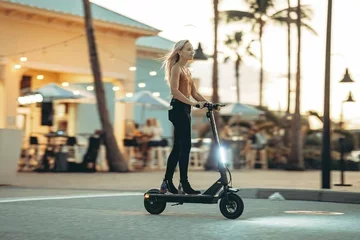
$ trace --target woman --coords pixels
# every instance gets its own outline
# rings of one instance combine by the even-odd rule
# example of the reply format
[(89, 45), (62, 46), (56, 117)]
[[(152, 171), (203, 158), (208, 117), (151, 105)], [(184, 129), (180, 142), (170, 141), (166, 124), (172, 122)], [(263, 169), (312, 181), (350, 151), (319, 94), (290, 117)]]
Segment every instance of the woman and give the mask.
[[(165, 58), (163, 65), (165, 68), (165, 77), (170, 86), (171, 93), (173, 97), (171, 101), (171, 108), (169, 111), (169, 120), (173, 123), (174, 129), (174, 142), (172, 150), (168, 158), (166, 171), (164, 179), (159, 190), (163, 193), (169, 192), (175, 194), (182, 191), (187, 194), (200, 194), (200, 191), (193, 190), (188, 180), (188, 171), (189, 157), (191, 145), (191, 107), (197, 106), (198, 107), (203, 108), (205, 103), (208, 102), (197, 90), (191, 77), (191, 73), (186, 66), (189, 60), (192, 60), (195, 52), (191, 43), (187, 40), (181, 40), (175, 44), (172, 50)], [(172, 180), (177, 163), (179, 163), (180, 177), (179, 191), (175, 187)], [(196, 101), (191, 101), (190, 96), (192, 96)]]

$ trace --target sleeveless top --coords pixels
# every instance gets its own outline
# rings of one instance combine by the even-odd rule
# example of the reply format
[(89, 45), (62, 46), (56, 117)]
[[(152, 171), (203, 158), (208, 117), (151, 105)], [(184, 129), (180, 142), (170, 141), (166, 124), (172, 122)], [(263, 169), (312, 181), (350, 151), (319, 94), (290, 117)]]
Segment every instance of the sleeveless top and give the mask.
[(192, 86), (193, 80), (191, 79), (191, 75), (184, 74), (186, 73), (181, 69), (181, 71), (180, 76), (178, 89), (185, 97), (190, 98)]

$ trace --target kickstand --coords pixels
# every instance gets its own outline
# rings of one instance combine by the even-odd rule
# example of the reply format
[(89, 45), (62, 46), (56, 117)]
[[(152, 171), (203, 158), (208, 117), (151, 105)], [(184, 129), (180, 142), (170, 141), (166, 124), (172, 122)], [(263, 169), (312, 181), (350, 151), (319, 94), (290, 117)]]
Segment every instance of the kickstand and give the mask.
[(183, 205), (183, 203), (182, 202), (178, 202), (180, 203), (173, 204), (170, 206)]

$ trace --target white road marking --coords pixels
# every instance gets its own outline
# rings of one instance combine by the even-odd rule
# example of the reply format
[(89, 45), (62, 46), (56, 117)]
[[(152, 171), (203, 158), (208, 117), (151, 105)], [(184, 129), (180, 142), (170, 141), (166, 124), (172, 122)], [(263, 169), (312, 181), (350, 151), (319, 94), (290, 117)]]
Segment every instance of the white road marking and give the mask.
[(73, 199), (88, 198), (109, 197), (130, 196), (137, 196), (144, 195), (144, 193), (138, 192), (124, 192), (122, 193), (102, 194), (94, 194), (74, 195), (53, 196), (41, 196), (29, 197), (9, 198), (4, 198), (0, 199), (0, 203), (17, 202), (33, 201), (50, 200), (56, 200)]

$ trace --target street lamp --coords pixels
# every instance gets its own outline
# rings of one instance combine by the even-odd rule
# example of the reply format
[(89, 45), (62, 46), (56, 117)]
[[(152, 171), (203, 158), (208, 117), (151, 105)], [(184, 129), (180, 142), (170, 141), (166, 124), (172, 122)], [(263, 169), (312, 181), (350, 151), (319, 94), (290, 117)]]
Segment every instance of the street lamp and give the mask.
[(340, 127), (341, 129), (344, 123), (343, 118), (343, 106), (345, 102), (355, 102), (355, 100), (354, 100), (351, 92), (350, 90), (347, 98), (347, 99), (342, 101), (341, 106), (340, 121), (339, 123)]
[(201, 42), (200, 44), (199, 42), (198, 47), (195, 51), (195, 53), (193, 59), (196, 60), (208, 60), (208, 58), (203, 52), (201, 45)]
[(339, 82), (342, 83), (352, 83), (354, 82), (351, 77), (349, 73), (349, 69), (347, 68), (346, 67), (345, 73), (343, 79)]
[[(349, 91), (348, 98), (346, 100), (342, 101), (341, 106), (340, 120), (339, 124), (341, 129), (343, 125), (344, 124), (343, 119), (343, 106), (345, 102), (355, 102), (355, 100), (353, 99), (351, 91)], [(351, 77), (349, 73), (349, 70), (350, 69), (346, 68), (345, 73), (340, 83), (353, 83), (354, 81)]]

